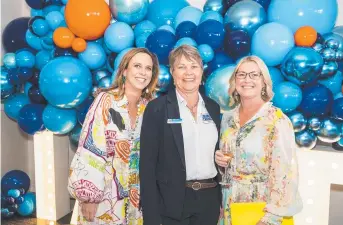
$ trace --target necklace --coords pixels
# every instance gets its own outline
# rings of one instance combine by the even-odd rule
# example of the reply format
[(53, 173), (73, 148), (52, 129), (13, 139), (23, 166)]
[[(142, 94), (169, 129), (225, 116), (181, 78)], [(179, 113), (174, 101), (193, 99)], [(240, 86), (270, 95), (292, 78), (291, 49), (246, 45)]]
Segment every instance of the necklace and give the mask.
[(186, 105), (189, 110), (190, 110), (193, 117), (195, 118), (196, 116), (196, 111), (199, 101), (199, 97), (195, 105), (192, 106), (188, 106), (188, 104)]

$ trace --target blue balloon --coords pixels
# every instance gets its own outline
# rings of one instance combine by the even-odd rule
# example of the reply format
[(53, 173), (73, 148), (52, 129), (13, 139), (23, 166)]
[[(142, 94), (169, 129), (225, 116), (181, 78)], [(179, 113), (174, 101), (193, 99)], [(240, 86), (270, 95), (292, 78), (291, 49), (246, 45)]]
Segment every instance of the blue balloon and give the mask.
[(68, 133), (73, 129), (77, 122), (76, 111), (75, 109), (63, 109), (55, 107), (51, 105), (47, 105), (43, 112), (43, 122), (45, 127), (49, 130), (55, 134), (66, 134)]
[(252, 38), (252, 44), (251, 48), (252, 54), (257, 56), (261, 58), (268, 66), (275, 66), (281, 63), (284, 58), (289, 51), (294, 47), (294, 39), (292, 31), (287, 27), (281, 24), (277, 23), (268, 23), (261, 26), (254, 34)]
[(205, 12), (209, 11), (213, 11), (217, 12), (221, 14), (224, 14), (226, 10), (225, 4), (224, 4), (222, 0), (207, 0), (204, 5), (203, 7), (203, 11)]
[(320, 118), (316, 117), (312, 117), (308, 119), (307, 123), (308, 129), (312, 130), (313, 131), (319, 130), (321, 122)]
[(183, 21), (185, 22), (181, 22), (176, 28), (175, 34), (178, 40), (179, 39), (185, 37), (189, 37), (194, 39), (196, 35), (197, 25), (194, 23), (190, 21)]
[(120, 0), (110, 0), (109, 2), (109, 6), (113, 16), (119, 21), (124, 22), (131, 25), (136, 24), (143, 20), (147, 13), (148, 9), (149, 1), (147, 0), (136, 0), (132, 1)]
[(24, 85), (24, 93), (28, 96), (29, 93), (29, 89), (32, 87), (32, 83), (28, 82), (27, 81)]
[(169, 31), (175, 35), (175, 31), (174, 28), (169, 25), (164, 25), (158, 28), (159, 29), (165, 30)]
[(14, 94), (5, 100), (4, 105), (4, 111), (8, 117), (12, 119), (13, 120), (17, 121), (19, 115), (19, 111), (20, 111), (22, 107), (30, 103), (29, 97), (22, 93), (17, 93), (19, 94)]
[(69, 134), (69, 139), (71, 144), (76, 147), (78, 146), (79, 140), (81, 134), (82, 128), (78, 123)]
[(285, 81), (287, 82), (282, 82), (274, 86), (274, 92), (273, 103), (275, 106), (280, 108), (284, 113), (290, 112), (297, 108), (301, 102), (303, 97), (302, 92), (299, 86), (290, 82)]
[(97, 87), (100, 88), (108, 88), (112, 85), (112, 81), (111, 76), (106, 76), (108, 77), (105, 77), (100, 80), (99, 81)]
[(26, 67), (30, 68), (34, 67), (35, 63), (35, 55), (31, 53), (32, 52), (25, 50), (21, 50), (23, 51), (18, 51), (16, 54), (16, 65), (19, 67)]
[(53, 36), (53, 31), (49, 31), (51, 32), (47, 32), (49, 33), (43, 37), (41, 37), (41, 41), (45, 43), (47, 45), (52, 45), (52, 46), (54, 45)]
[(229, 8), (224, 17), (224, 22), (226, 30), (229, 31), (242, 30), (247, 32), (251, 37), (259, 27), (267, 22), (267, 17), (265, 9), (259, 4), (253, 1), (240, 1), (235, 4)]
[(327, 115), (330, 111), (333, 103), (333, 96), (330, 90), (323, 85), (321, 84), (314, 84), (316, 85), (311, 85), (304, 87), (303, 92), (303, 96), (301, 104), (299, 106), (299, 110), (304, 113), (305, 116), (323, 116)]
[(28, 22), (30, 18), (28, 17), (21, 17), (11, 21), (5, 28), (2, 33), (2, 42), (5, 52), (15, 52), (20, 49), (28, 47), (28, 45), (26, 42), (26, 32), (28, 28)]
[(184, 38), (179, 39), (176, 43), (174, 47), (175, 48), (176, 48), (183, 45), (188, 45), (196, 48), (197, 47), (197, 43), (192, 39), (188, 37), (184, 37)]
[(31, 8), (30, 13), (31, 17), (40, 16), (44, 16), (43, 11), (39, 9), (35, 9)]
[(298, 148), (307, 150), (309, 149), (313, 149), (316, 145), (317, 141), (317, 137), (315, 133), (313, 131), (309, 130), (305, 130), (301, 132), (295, 134), (295, 140), (298, 147)]
[(44, 107), (44, 105), (38, 104), (27, 104), (20, 110), (18, 120), (18, 124), (22, 131), (26, 132), (28, 134), (33, 135), (44, 127), (42, 118)]
[(149, 34), (155, 31), (157, 28), (155, 24), (148, 20), (143, 20), (134, 27), (134, 36), (137, 37), (143, 34), (143, 33), (147, 33)]
[(338, 70), (334, 76), (327, 79), (321, 80), (317, 82), (325, 86), (331, 91), (333, 95), (335, 95), (341, 92), (342, 88), (343, 76), (341, 72), (339, 71)]
[(158, 78), (158, 85), (157, 83), (158, 91), (161, 92), (165, 92), (167, 91), (169, 86), (172, 79), (172, 77), (170, 73), (169, 68), (164, 65), (160, 65), (159, 73)]
[(236, 59), (240, 58), (249, 54), (251, 47), (251, 39), (248, 34), (245, 31), (241, 30), (235, 30), (237, 31), (227, 32), (226, 35), (224, 42), (224, 48), (226, 53), (233, 58)]
[(33, 84), (36, 85), (38, 85), (39, 81), (40, 71), (38, 70), (33, 70), (33, 74), (28, 81)]
[(31, 215), (34, 211), (35, 209), (35, 205), (32, 199), (30, 198), (26, 198), (26, 196), (24, 196), (24, 200), (23, 203), (20, 204), (17, 210), (17, 213), (22, 216), (27, 216)]
[(215, 54), (213, 59), (208, 64), (208, 73), (210, 73), (210, 74), (219, 68), (227, 65), (234, 64), (234, 61), (223, 52), (219, 52)]
[(44, 36), (49, 32), (50, 28), (44, 17), (40, 16), (34, 16), (36, 17), (32, 17), (29, 22), (29, 28), (32, 33), (40, 37)]
[(288, 27), (294, 32), (299, 28), (303, 26), (311, 26), (319, 33), (326, 33), (331, 31), (335, 24), (338, 13), (338, 4), (336, 0), (329, 0), (325, 1), (319, 0), (305, 1), (291, 0), (286, 1), (272, 1), (269, 6), (268, 13), (268, 19), (269, 21), (282, 23)]
[(60, 57), (68, 56), (73, 57), (77, 57), (77, 53), (71, 48), (60, 48), (56, 46), (54, 50), (53, 49), (52, 53), (55, 58)]
[(146, 48), (151, 52), (156, 54), (159, 60), (159, 63), (163, 64), (167, 64), (168, 62), (168, 57), (176, 42), (176, 38), (174, 34), (168, 31), (164, 30), (157, 30), (152, 33), (149, 36), (146, 43)]
[(143, 33), (137, 37), (136, 38), (135, 43), (137, 48), (138, 47), (144, 48), (146, 46), (146, 42), (150, 34), (151, 33)]
[(315, 80), (320, 73), (324, 63), (322, 58), (319, 53), (310, 48), (296, 47), (291, 50), (285, 57), (283, 61), (281, 66), (281, 70), (286, 79), (296, 84), (301, 85), (310, 83)]
[(97, 85), (102, 78), (106, 77), (110, 77), (111, 75), (111, 73), (109, 71), (105, 70), (95, 70), (97, 71), (93, 71), (92, 74), (93, 80), (93, 84)]
[(20, 191), (17, 189), (11, 189), (7, 192), (7, 196), (15, 198), (18, 198), (20, 195)]
[(127, 48), (132, 47), (134, 43), (134, 33), (132, 29), (128, 24), (121, 22), (117, 22), (112, 24), (106, 29), (104, 36), (104, 40), (105, 42), (107, 47), (112, 51), (118, 53), (123, 50)]
[(174, 26), (174, 20), (176, 16), (180, 10), (187, 6), (189, 6), (189, 3), (185, 0), (154, 0), (149, 4), (146, 19), (151, 21), (152, 22), (158, 27), (159, 27), (166, 24), (169, 25)]
[(332, 61), (336, 60), (336, 54), (335, 50), (334, 50), (330, 48), (324, 48), (321, 52), (321, 54), (324, 60), (327, 61)]
[(206, 95), (215, 101), (219, 104), (222, 110), (230, 110), (229, 103), (229, 96), (228, 92), (229, 88), (229, 80), (232, 75), (236, 65), (232, 64), (225, 66), (213, 72), (207, 79), (205, 85), (205, 91)]
[(324, 62), (321, 72), (318, 77), (320, 79), (325, 79), (331, 77), (336, 74), (337, 70), (338, 70), (338, 66), (337, 62), (333, 61), (327, 61), (329, 62)]
[(343, 120), (343, 97), (339, 98), (338, 98), (335, 100), (334, 101), (331, 114), (334, 119)]
[(297, 111), (293, 111), (287, 115), (291, 121), (293, 126), (294, 131), (297, 132), (303, 131), (306, 127), (307, 123), (307, 120), (302, 113)]
[(214, 52), (210, 45), (204, 44), (202, 44), (198, 46), (198, 50), (203, 61), (203, 62), (207, 63), (211, 61), (214, 57)]
[(24, 67), (20, 67), (16, 69), (13, 69), (9, 70), (9, 81), (14, 85), (18, 85), (23, 84), (31, 78), (33, 74), (33, 69), (31, 68)]
[(326, 143), (332, 143), (336, 142), (340, 139), (341, 129), (339, 123), (331, 119), (324, 119), (321, 123), (319, 130), (316, 131), (316, 132), (318, 139)]
[(25, 34), (25, 39), (28, 45), (32, 48), (36, 50), (42, 50), (43, 46), (42, 48), (41, 39), (37, 36), (35, 35), (28, 29)]
[(35, 57), (35, 68), (39, 69), (37, 70), (42, 70), (43, 67), (51, 60), (52, 56), (51, 57), (51, 52), (45, 50), (41, 50), (43, 51), (38, 52)]
[(3, 62), (6, 67), (6, 68), (10, 69), (12, 68), (16, 68), (16, 61), (15, 57), (16, 57), (15, 53), (6, 53), (3, 57)]
[(331, 46), (331, 49), (332, 47), (334, 51), (335, 50), (343, 51), (343, 36), (340, 35), (332, 32), (328, 32), (330, 33), (325, 33), (323, 36), (325, 43), (329, 48), (330, 46), (330, 43), (335, 42), (335, 46)]
[(81, 53), (80, 52), (78, 56), (81, 61), (82, 61), (87, 65), (89, 69), (93, 70), (98, 69), (104, 66), (106, 62), (106, 54), (104, 50), (100, 44), (93, 42), (89, 42), (88, 41), (86, 50)]
[(46, 104), (47, 102), (43, 95), (42, 94), (39, 88), (40, 87), (38, 87), (34, 85), (33, 87), (32, 85), (28, 91), (28, 96), (31, 101), (31, 102), (39, 104)]
[(175, 28), (181, 23), (185, 21), (190, 21), (194, 23), (196, 25), (198, 25), (200, 21), (200, 19), (202, 15), (203, 14), (201, 10), (195, 7), (191, 6), (187, 6), (183, 8), (177, 13), (177, 14), (174, 21), (174, 26)]
[(51, 5), (47, 6), (43, 8), (43, 12), (44, 16), (45, 16), (51, 12), (54, 11), (60, 11), (62, 7), (63, 6), (57, 5)]
[(42, 9), (43, 7), (43, 1), (41, 0), (25, 0), (28, 6), (34, 9)]
[(19, 189), (23, 188), (26, 193), (30, 187), (30, 179), (28, 175), (24, 172), (20, 170), (11, 170), (4, 175), (1, 180), (1, 189), (2, 193), (9, 193), (7, 192), (11, 189)]
[(81, 61), (75, 58), (69, 57), (58, 57), (47, 64), (42, 70), (39, 79), (39, 86), (42, 93), (48, 102), (54, 106), (65, 108), (69, 108), (74, 107), (78, 105), (84, 101), (88, 96), (92, 86), (92, 78), (91, 73), (85, 64)]
[(91, 96), (89, 96), (83, 103), (76, 108), (77, 118), (78, 121), (82, 126), (85, 119), (87, 113), (89, 109), (89, 108), (93, 102), (94, 100), (95, 99)]
[(195, 39), (198, 44), (207, 44), (209, 45), (215, 50), (221, 47), (223, 43), (225, 35), (225, 32), (223, 24), (215, 20), (206, 20), (206, 21), (200, 24), (197, 28), (196, 33), (196, 37)]
[(64, 17), (62, 13), (58, 11), (53, 11), (49, 13), (48, 13), (45, 18), (51, 30), (53, 30), (53, 31), (62, 25), (64, 21)]
[(1, 100), (3, 100), (5, 99), (15, 92), (15, 89), (13, 83), (12, 85), (9, 79), (9, 75), (8, 70), (4, 67), (2, 65), (1, 70), (0, 78), (1, 92)]
[(339, 99), (337, 98), (342, 98), (343, 97), (343, 93), (341, 92), (339, 93), (334, 96), (334, 100)]
[(336, 61), (343, 61), (343, 51), (337, 50), (336, 52), (336, 56), (334, 57), (336, 57)]
[(215, 20), (221, 23), (223, 23), (223, 19), (222, 15), (218, 12), (212, 11), (206, 11), (208, 12), (204, 12), (200, 19), (199, 24), (201, 24), (201, 23), (206, 21), (207, 20)]
[(128, 48), (126, 49), (125, 49), (119, 53), (115, 59), (114, 64), (114, 70), (116, 70), (119, 66), (123, 57), (124, 57), (126, 53), (130, 51), (132, 48)]
[(24, 197), (22, 196), (18, 196), (20, 197), (16, 198), (15, 202), (17, 203), (15, 204), (20, 204), (24, 202)]
[(284, 81), (284, 78), (281, 72), (278, 68), (272, 67), (268, 67), (269, 73), (272, 81), (273, 87), (273, 91), (275, 87), (279, 84)]

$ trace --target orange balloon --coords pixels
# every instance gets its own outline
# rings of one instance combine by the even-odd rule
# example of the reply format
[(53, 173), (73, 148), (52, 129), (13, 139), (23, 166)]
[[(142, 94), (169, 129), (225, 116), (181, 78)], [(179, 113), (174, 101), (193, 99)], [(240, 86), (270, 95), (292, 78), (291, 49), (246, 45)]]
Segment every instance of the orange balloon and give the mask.
[(72, 45), (73, 39), (74, 41), (75, 36), (68, 28), (64, 27), (60, 27), (56, 29), (53, 34), (53, 40), (56, 45), (61, 48), (70, 48)]
[(65, 19), (69, 29), (77, 36), (86, 40), (94, 40), (100, 38), (104, 33), (110, 23), (111, 15), (109, 7), (104, 0), (69, 0), (65, 8)]
[(316, 41), (317, 39), (317, 33), (315, 29), (313, 27), (309, 26), (304, 26), (302, 27), (301, 27), (295, 32), (294, 36), (296, 45), (299, 46), (311, 47)]
[(85, 40), (81, 38), (75, 38), (73, 42), (72, 43), (72, 49), (76, 52), (81, 52), (85, 51), (85, 50), (87, 46), (87, 44)]

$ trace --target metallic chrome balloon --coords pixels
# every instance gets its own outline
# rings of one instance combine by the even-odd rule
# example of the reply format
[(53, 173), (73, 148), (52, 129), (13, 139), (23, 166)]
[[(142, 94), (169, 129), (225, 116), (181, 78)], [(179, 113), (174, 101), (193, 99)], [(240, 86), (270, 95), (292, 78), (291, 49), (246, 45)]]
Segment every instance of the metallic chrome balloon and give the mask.
[(334, 50), (330, 48), (326, 48), (322, 50), (321, 53), (322, 56), (325, 61), (334, 61), (336, 58), (336, 54), (335, 50)]
[(301, 85), (309, 83), (316, 79), (317, 75), (320, 73), (324, 62), (320, 54), (314, 50), (310, 48), (299, 47), (295, 47), (289, 52), (287, 54), (283, 60), (281, 67), (281, 70), (286, 79), (291, 81), (296, 84)]
[(304, 115), (300, 112), (296, 111), (294, 111), (289, 114), (288, 115), (288, 116), (291, 121), (293, 125), (294, 131), (297, 132), (303, 131), (306, 128), (307, 120)]
[(108, 77), (104, 77), (100, 80), (99, 81), (97, 86), (99, 87), (97, 88), (109, 88), (111, 86), (112, 82), (111, 76), (106, 76)]
[(335, 59), (336, 57), (336, 61), (343, 61), (343, 51), (337, 50), (336, 52)]
[(4, 66), (1, 66), (0, 78), (1, 96), (1, 100), (3, 100), (5, 99), (15, 92), (15, 87), (14, 85), (10, 83), (9, 77), (9, 73), (8, 69)]
[(157, 84), (158, 90), (159, 92), (163, 92), (167, 91), (169, 85), (171, 80), (172, 80), (172, 77), (169, 71), (169, 68), (163, 65), (160, 65), (160, 69), (158, 77), (158, 86)]
[(321, 120), (317, 117), (311, 117), (313, 118), (309, 118), (307, 122), (307, 125), (308, 129), (312, 130), (313, 131), (319, 130), (321, 124)]
[(316, 52), (320, 53), (322, 51), (323, 47), (323, 45), (319, 43), (315, 43), (312, 47)]
[(339, 35), (343, 37), (343, 26), (337, 26), (331, 31), (334, 33)]
[(148, 9), (149, 1), (147, 0), (109, 0), (109, 6), (113, 16), (115, 18), (119, 21), (121, 21), (131, 25), (136, 24), (143, 20), (147, 13)]
[(251, 37), (258, 28), (262, 25), (267, 22), (267, 17), (266, 13), (264, 9), (260, 4), (253, 1), (240, 1), (231, 6), (224, 16), (224, 24), (227, 31), (242, 30), (246, 31)]
[(322, 68), (322, 70), (318, 77), (320, 78), (318, 79), (325, 79), (331, 77), (335, 75), (338, 69), (338, 65), (337, 62), (333, 61), (327, 61), (329, 62), (325, 62)]
[(205, 91), (206, 95), (215, 101), (219, 104), (222, 110), (228, 110), (230, 109), (229, 104), (229, 97), (228, 93), (229, 85), (229, 80), (235, 68), (235, 64), (230, 64), (232, 65), (228, 65), (221, 67), (213, 72), (207, 79), (205, 85)]
[(343, 51), (343, 37), (338, 34), (330, 32), (331, 33), (327, 33), (323, 35), (323, 39), (325, 40), (325, 44), (327, 42), (329, 42), (329, 40), (334, 40), (338, 42), (338, 46), (337, 49), (341, 51)]
[(98, 87), (94, 86), (93, 86), (91, 90), (91, 92), (93, 96), (97, 93), (98, 89)]
[(329, 143), (337, 142), (340, 139), (341, 129), (340, 125), (335, 121), (331, 119), (324, 119), (321, 123), (319, 130), (316, 131), (316, 133), (318, 137), (318, 139), (324, 142)]
[(295, 134), (295, 139), (297, 146), (301, 149), (313, 149), (315, 146), (317, 142), (317, 137), (313, 131), (309, 130), (305, 130), (301, 132)]
[(93, 72), (92, 71), (93, 79), (93, 84), (97, 85), (102, 78), (109, 76), (111, 76), (111, 73), (109, 71), (105, 70), (97, 70)]
[(339, 41), (336, 39), (327, 39), (329, 40), (325, 41), (325, 43), (324, 43), (327, 48), (330, 48), (334, 50), (337, 50), (339, 46)]
[(332, 147), (336, 150), (342, 151), (343, 149), (343, 136), (340, 140), (334, 143), (332, 143)]
[(213, 11), (218, 12), (221, 14), (224, 14), (225, 12), (225, 8), (222, 0), (207, 0), (203, 8), (203, 12), (209, 11)]

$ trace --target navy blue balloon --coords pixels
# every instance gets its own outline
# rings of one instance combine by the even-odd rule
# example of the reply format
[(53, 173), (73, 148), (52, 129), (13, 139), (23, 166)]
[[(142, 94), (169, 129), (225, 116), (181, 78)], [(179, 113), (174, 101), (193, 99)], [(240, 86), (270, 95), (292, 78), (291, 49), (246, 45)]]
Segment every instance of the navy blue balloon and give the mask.
[(33, 72), (33, 74), (28, 81), (29, 82), (33, 84), (34, 85), (38, 85), (39, 81), (40, 71), (36, 69), (34, 69)]
[(21, 129), (22, 130), (28, 134), (33, 135), (44, 127), (42, 117), (43, 111), (45, 106), (40, 104), (29, 104), (27, 105), (26, 105), (20, 110), (18, 120), (18, 124)]
[(58, 6), (62, 6), (63, 4), (61, 0), (41, 0), (44, 7), (46, 7), (52, 5)]
[(307, 116), (323, 116), (327, 115), (330, 111), (333, 103), (333, 94), (328, 88), (321, 84), (314, 84), (316, 85), (312, 85), (304, 87), (303, 92), (302, 102), (301, 102), (299, 107), (300, 111), (304, 113), (306, 117)]
[(228, 56), (223, 52), (219, 52), (217, 53), (216, 53), (213, 59), (208, 64), (208, 74), (210, 74), (216, 70), (217, 69), (230, 64), (234, 64), (234, 61)]
[(184, 37), (191, 37), (189, 38), (195, 39), (195, 38), (197, 27), (198, 26), (194, 23), (190, 21), (183, 21), (185, 22), (181, 22), (177, 27), (175, 31), (175, 34), (177, 39), (180, 39)]
[(31, 101), (31, 102), (39, 104), (47, 104), (47, 101), (42, 94), (38, 86), (34, 85), (32, 86), (31, 86), (28, 92), (28, 96)]
[(323, 44), (324, 44), (324, 40), (325, 41), (323, 37), (320, 33), (317, 32), (317, 36), (316, 43)]
[(8, 70), (8, 79), (10, 84), (15, 85), (19, 85), (25, 83), (25, 80), (21, 80), (18, 74), (18, 68), (13, 68)]
[(159, 63), (164, 64), (168, 64), (168, 57), (176, 42), (176, 38), (174, 34), (172, 32), (162, 29), (158, 30), (157, 30), (150, 34), (148, 38), (147, 37), (146, 47), (152, 52), (156, 54), (159, 60)]
[(87, 113), (89, 109), (89, 108), (93, 102), (94, 100), (95, 99), (91, 96), (89, 96), (83, 103), (76, 108), (76, 113), (78, 122), (82, 125), (85, 119)]
[(78, 124), (76, 124), (76, 125), (73, 129), (69, 134), (69, 138), (70, 142), (73, 146), (77, 147), (78, 145), (79, 140), (82, 129), (82, 128), (83, 127)]
[(236, 3), (240, 1), (243, 1), (241, 0), (225, 0), (225, 1), (227, 8), (229, 8)]
[(304, 131), (296, 133), (295, 135), (295, 139), (297, 146), (301, 149), (313, 149), (316, 145), (317, 141), (317, 137), (315, 133), (311, 130), (304, 130)]
[(337, 142), (340, 138), (341, 132), (341, 128), (338, 122), (332, 119), (324, 119), (321, 123), (319, 130), (316, 131), (316, 132), (318, 139), (326, 143), (332, 143)]
[(27, 81), (33, 76), (33, 70), (35, 69), (26, 67), (21, 67), (19, 68), (18, 68), (17, 72), (19, 79), (25, 83)]
[(297, 132), (303, 131), (306, 128), (307, 120), (301, 112), (293, 111), (287, 115), (291, 121), (293, 126), (294, 131)]
[(335, 100), (334, 101), (331, 114), (332, 114), (332, 117), (339, 120), (343, 120), (343, 98), (339, 98)]
[(208, 44), (209, 45), (215, 50), (221, 47), (223, 43), (225, 35), (225, 31), (224, 26), (223, 24), (215, 20), (209, 19), (211, 20), (207, 20), (200, 24), (199, 25), (196, 30), (196, 35), (195, 39), (198, 45), (204, 44)]
[(22, 17), (15, 19), (8, 24), (3, 31), (2, 36), (2, 42), (5, 52), (15, 52), (19, 49), (29, 47), (26, 41), (26, 32), (28, 28), (28, 22), (30, 18), (31, 17)]
[(236, 59), (240, 58), (249, 54), (251, 47), (251, 39), (247, 32), (246, 32), (242, 30), (235, 30), (237, 31), (227, 32), (226, 34), (224, 42), (224, 48), (226, 53), (233, 58)]
[(71, 48), (65, 48), (67, 49), (61, 48), (60, 48), (56, 46), (53, 52), (53, 56), (56, 57), (61, 57), (66, 56), (77, 57), (78, 54)]
[(11, 189), (18, 189), (23, 188), (26, 193), (30, 186), (30, 179), (28, 175), (24, 172), (20, 170), (11, 170), (4, 175), (1, 180), (1, 189), (2, 193), (6, 193)]
[(41, 9), (45, 6), (43, 6), (43, 1), (41, 0), (25, 0), (28, 6), (34, 9)]
[(15, 202), (17, 203), (15, 204), (20, 204), (24, 202), (24, 197), (22, 196), (18, 196), (20, 197), (16, 198)]
[(114, 63), (116, 58), (118, 54), (118, 53), (111, 52), (111, 54), (109, 54), (107, 59), (106, 66), (108, 70), (112, 73), (114, 70)]

